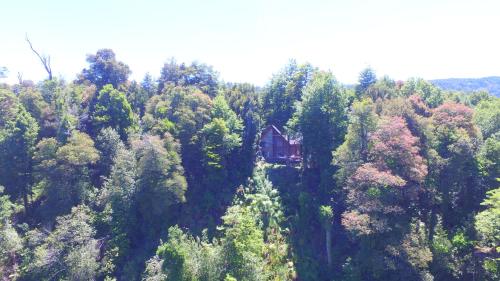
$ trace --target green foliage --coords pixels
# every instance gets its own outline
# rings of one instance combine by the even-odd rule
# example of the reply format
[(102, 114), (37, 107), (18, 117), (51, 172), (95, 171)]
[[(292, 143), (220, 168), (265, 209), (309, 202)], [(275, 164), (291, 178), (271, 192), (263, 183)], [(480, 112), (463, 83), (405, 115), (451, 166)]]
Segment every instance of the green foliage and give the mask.
[[(219, 83), (217, 73), (210, 66), (199, 63), (177, 64), (173, 59), (165, 64), (157, 81), (148, 73), (142, 81), (127, 81), (131, 70), (107, 48), (87, 57), (89, 64), (72, 84), (57, 79), (0, 86), (0, 185), (0, 243), (0, 280), (225, 280), (229, 281), (342, 280), (419, 280), (499, 280), (499, 220), (500, 134), (498, 130), (498, 99), (484, 91), (472, 93), (444, 92), (421, 78), (403, 82), (384, 77), (378, 80), (372, 69), (364, 69), (355, 88), (343, 88), (330, 72), (321, 71), (308, 64), (300, 65), (292, 61), (276, 74), (263, 89), (247, 83)], [(274, 124), (300, 144), (303, 160), (299, 165), (265, 164), (258, 155), (259, 129), (268, 124)]]
[(221, 280), (223, 275), (224, 263), (222, 249), (218, 241), (210, 243), (205, 235), (201, 238), (196, 238), (184, 233), (177, 227), (171, 227), (168, 232), (169, 236), (168, 242), (158, 246), (157, 255), (163, 259), (163, 264), (166, 277), (167, 276), (166, 280)]
[(474, 109), (474, 122), (480, 129), (485, 139), (500, 131), (500, 99), (496, 98), (494, 99), (481, 101)]
[(167, 275), (163, 272), (162, 267), (163, 269), (163, 260), (162, 260), (157, 256), (152, 257), (154, 258), (149, 259), (146, 263), (146, 268), (143, 274), (142, 279), (144, 281), (163, 281), (167, 280)]
[(280, 231), (284, 220), (284, 216), (281, 204), (281, 199), (278, 191), (272, 184), (267, 177), (262, 163), (258, 163), (256, 167), (248, 188), (245, 192), (244, 199), (254, 214), (256, 215), (266, 234), (272, 233), (276, 233), (277, 230)]
[(355, 89), (356, 96), (358, 99), (362, 99), (363, 97), (367, 92), (369, 88), (377, 82), (376, 74), (372, 68), (369, 67), (365, 69), (359, 74), (358, 84)]
[[(346, 112), (347, 102), (346, 92), (340, 87), (331, 73), (325, 72), (318, 72), (313, 75), (311, 80), (304, 89), (304, 93), (301, 102), (297, 104), (297, 110), (290, 124), (297, 131), (301, 133), (303, 139), (302, 144), (304, 165), (309, 168), (316, 168), (329, 174), (329, 167), (332, 160), (331, 151), (341, 144), (344, 138), (347, 125), (347, 116)], [(331, 174), (327, 175), (322, 175), (322, 179), (329, 178)]]
[(123, 93), (113, 88), (113, 86), (109, 84), (104, 86), (98, 94), (94, 110), (91, 117), (93, 128), (95, 133), (106, 127), (110, 127), (115, 129), (119, 133), (122, 140), (126, 140), (128, 131), (134, 126), (134, 116), (131, 107)]
[(480, 239), (481, 243), (485, 246), (494, 247), (500, 247), (500, 187), (487, 192), (487, 198), (480, 204), (486, 207), (485, 210), (477, 214), (475, 218), (475, 227), (480, 235)]
[(160, 93), (164, 91), (162, 89), (173, 86), (191, 86), (197, 88), (211, 97), (215, 96), (217, 92), (218, 80), (218, 74), (213, 70), (211, 66), (194, 62), (190, 65), (186, 65), (185, 63), (178, 64), (173, 58), (169, 62), (165, 63), (161, 71), (161, 75), (158, 81), (158, 92)]
[(471, 254), (472, 246), (472, 241), (469, 240), (463, 230), (459, 230), (454, 234), (449, 232), (444, 229), (440, 216), (435, 227), (431, 246), (433, 257), (431, 268), (434, 275), (437, 280), (462, 280), (467, 277), (472, 269), (472, 258)]
[(368, 152), (369, 134), (374, 131), (378, 119), (374, 111), (374, 106), (370, 99), (364, 99), (360, 101), (356, 101), (352, 104), (349, 116), (349, 123), (343, 144), (338, 147), (333, 153), (333, 164), (339, 167), (336, 176), (341, 184), (351, 175), (353, 174), (356, 168), (368, 159)]
[[(168, 232), (168, 240), (157, 248), (157, 256), (149, 261), (145, 274), (146, 278), (157, 278), (157, 276), (164, 276), (165, 280), (221, 280), (225, 278), (231, 280), (290, 280), (295, 276), (288, 259), (288, 249), (282, 225), (284, 219), (279, 195), (265, 175), (261, 162), (256, 168), (248, 187), (243, 189), (241, 196), (235, 198), (234, 204), (227, 211), (223, 218), (223, 225), (219, 228), (221, 235), (220, 239), (215, 238), (210, 241), (205, 230), (201, 237), (194, 237), (176, 227), (171, 227)], [(163, 267), (161, 271), (157, 270), (159, 266)]]
[(223, 168), (227, 162), (227, 158), (233, 150), (241, 146), (241, 140), (242, 122), (230, 108), (222, 95), (218, 95), (214, 100), (211, 112), (212, 121), (203, 127), (202, 131), (203, 137), (203, 149), (206, 155), (208, 167)]
[[(25, 263), (22, 268), (24, 277), (29, 280), (94, 280), (98, 273), (99, 265), (97, 261), (98, 253), (98, 241), (94, 238), (95, 232), (92, 226), (93, 215), (90, 209), (83, 205), (72, 208), (71, 214), (57, 218), (56, 228), (49, 234), (45, 238), (43, 235), (30, 245), (30, 251), (26, 252), (27, 257)], [(29, 236), (37, 236), (41, 233), (30, 232), (27, 239), (35, 239)]]
[(0, 185), (4, 186), (7, 192), (15, 201), (19, 198), (23, 198), (25, 209), (28, 209), (28, 197), (31, 192), (32, 170), (32, 163), (31, 159), (38, 133), (39, 127), (35, 119), (26, 111), (24, 107), (12, 93), (5, 90), (0, 90)]
[(231, 206), (223, 217), (224, 225), (224, 237), (222, 240), (223, 250), (226, 256), (225, 258), (228, 263), (227, 271), (238, 280), (262, 280), (262, 271), (264, 264), (262, 255), (264, 250), (263, 230), (259, 229), (254, 218), (248, 208), (240, 206)]
[(333, 211), (331, 207), (332, 206), (328, 206), (322, 205), (319, 209), (319, 217), (321, 222), (325, 229), (327, 229), (331, 227), (331, 225), (333, 218)]
[(43, 197), (41, 210), (45, 217), (50, 219), (56, 216), (67, 212), (74, 206), (87, 199), (89, 199), (93, 190), (90, 181), (89, 166), (96, 163), (99, 159), (99, 152), (95, 149), (93, 140), (87, 135), (78, 131), (74, 131), (67, 144), (61, 146), (54, 138), (42, 139), (37, 145), (34, 157), (36, 165), (36, 174), (38, 181), (37, 185), (41, 190)]
[(187, 186), (183, 168), (178, 153), (177, 145), (171, 137), (163, 140), (155, 136), (150, 136), (146, 135), (140, 140), (134, 141), (133, 146), (138, 159), (137, 170), (137, 211), (141, 220), (141, 227), (140, 231), (146, 238), (150, 238), (156, 234), (164, 225), (165, 221), (161, 222), (156, 221), (158, 217), (167, 217), (170, 205), (171, 206), (185, 201), (185, 193)]
[(423, 100), (427, 103), (428, 106), (432, 108), (436, 108), (444, 102), (444, 96), (441, 90), (430, 83), (422, 79), (413, 79), (406, 81), (401, 90), (403, 95), (408, 97), (415, 94), (421, 96)]
[(147, 73), (140, 84), (134, 81), (129, 86), (126, 93), (127, 99), (129, 101), (131, 106), (136, 114), (141, 117), (144, 115), (145, 111), (146, 104), (149, 99), (156, 94), (157, 90), (157, 85), (152, 76), (148, 73)]
[(237, 281), (237, 279), (228, 274), (224, 279), (224, 281)]
[(448, 238), (448, 236), (445, 230), (444, 230), (441, 222), (439, 222), (436, 226), (432, 240), (432, 248), (436, 256), (443, 255), (445, 255), (451, 252), (452, 244), (451, 242)]
[(432, 118), (436, 140), (436, 150), (442, 158), (446, 161), (439, 171), (437, 176), (438, 184), (438, 189), (442, 197), (443, 222), (446, 228), (451, 229), (451, 226), (462, 223), (467, 217), (470, 211), (478, 208), (487, 187), (477, 182), (479, 175), (479, 168), (474, 158), (480, 141), (480, 136), (479, 131), (473, 121), (473, 110), (465, 105), (450, 102), (442, 105), (435, 109)]
[(89, 69), (83, 69), (79, 77), (80, 82), (88, 81), (96, 85), (98, 90), (102, 88), (106, 85), (111, 84), (115, 89), (128, 80), (127, 79), (131, 72), (128, 66), (122, 62), (117, 61), (115, 54), (111, 49), (99, 49), (95, 55), (88, 55), (86, 60), (89, 65)]
[(77, 167), (80, 166), (84, 166), (88, 164), (93, 164), (99, 159), (99, 155), (97, 151), (94, 146), (94, 142), (88, 135), (76, 131), (69, 139), (68, 143), (58, 149), (56, 153), (56, 157), (58, 161), (64, 164)]
[[(375, 102), (381, 100), (388, 100), (396, 97), (400, 95), (400, 94), (395, 81), (386, 76), (383, 77), (383, 78), (368, 86), (368, 87), (365, 91), (367, 96), (371, 98)], [(355, 89), (360, 90), (361, 84)]]
[(291, 60), (279, 73), (275, 74), (269, 84), (264, 91), (262, 97), (262, 104), (264, 119), (266, 124), (273, 124), (279, 128), (283, 128), (291, 117), (293, 116), (295, 102), (302, 100), (302, 91), (316, 70), (309, 64), (298, 65), (295, 60)]
[(96, 139), (96, 148), (99, 150), (100, 158), (98, 162), (98, 170), (101, 176), (106, 177), (108, 176), (110, 172), (116, 156), (118, 151), (124, 148), (124, 145), (120, 138), (119, 134), (111, 127), (108, 127), (101, 130), (98, 135)]
[(110, 173), (103, 186), (100, 198), (100, 204), (104, 207), (105, 213), (108, 213), (107, 224), (110, 226), (108, 230), (111, 236), (106, 256), (110, 264), (106, 270), (117, 273), (116, 276), (120, 276), (127, 273), (121, 270), (126, 261), (126, 258), (130, 253), (132, 245), (133, 232), (137, 222), (134, 216), (134, 204), (136, 200), (137, 184), (136, 185), (137, 165), (134, 153), (122, 145), (117, 148), (114, 154), (112, 167)]
[(29, 112), (32, 117), (36, 119), (38, 124), (43, 125), (44, 119), (47, 116), (43, 116), (49, 113), (46, 112), (52, 109), (49, 108), (49, 103), (47, 103), (41, 93), (32, 88), (22, 88), (18, 96), (20, 101), (25, 108), (27, 112)]
[[(206, 237), (196, 238), (184, 233), (177, 227), (169, 228), (169, 240), (157, 249), (157, 255), (162, 259), (161, 263), (166, 280), (222, 280), (222, 276), (236, 276), (237, 280), (264, 280), (262, 271), (263, 263), (262, 253), (264, 246), (262, 232), (257, 226), (255, 221), (250, 215), (248, 209), (233, 205), (228, 211), (224, 219), (224, 235), (222, 239), (209, 242)], [(149, 278), (154, 274), (146, 273)]]
[(193, 139), (198, 131), (210, 120), (210, 109), (213, 101), (199, 90), (194, 88), (172, 87), (168, 87), (163, 90), (163, 95), (153, 96), (148, 102), (146, 106), (146, 112), (143, 121), (147, 130), (153, 133), (160, 135), (169, 132), (179, 139), (182, 145), (183, 149), (193, 142)]
[(3, 194), (4, 188), (0, 185), (0, 277), (6, 280), (16, 279), (19, 274), (17, 266), (17, 257), (23, 246), (22, 243), (21, 237), (14, 227), (11, 217), (15, 210), (15, 205), (9, 200), (9, 196)]
[(485, 179), (486, 185), (490, 187), (495, 185), (496, 178), (498, 178), (500, 174), (500, 162), (496, 160), (500, 159), (500, 133), (496, 133), (484, 141), (484, 142), (476, 156), (478, 163), (479, 168), (481, 171)]

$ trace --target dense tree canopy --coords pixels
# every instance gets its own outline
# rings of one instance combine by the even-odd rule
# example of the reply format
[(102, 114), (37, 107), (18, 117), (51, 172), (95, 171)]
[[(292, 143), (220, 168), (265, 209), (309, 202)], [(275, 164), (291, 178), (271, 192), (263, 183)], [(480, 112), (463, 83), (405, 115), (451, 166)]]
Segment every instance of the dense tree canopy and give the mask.
[(318, 72), (313, 75), (311, 80), (303, 90), (302, 101), (296, 104), (297, 106), (295, 113), (288, 125), (301, 134), (302, 140), (303, 158), (304, 168), (315, 169), (315, 173), (319, 174), (321, 184), (325, 186), (325, 182), (330, 182), (332, 174), (331, 165), (332, 157), (331, 153), (333, 149), (341, 144), (345, 134), (347, 122), (346, 110), (347, 108), (347, 95), (344, 89), (343, 90), (331, 73), (322, 72)]
[(121, 139), (126, 139), (127, 131), (133, 126), (134, 118), (131, 107), (124, 94), (113, 88), (112, 85), (108, 84), (99, 92), (94, 109), (91, 116), (91, 120), (93, 127), (93, 131), (97, 132), (104, 128), (109, 127), (114, 128), (120, 135)]
[(293, 114), (295, 102), (302, 100), (302, 89), (306, 86), (307, 82), (311, 79), (312, 75), (316, 70), (309, 64), (299, 65), (295, 61), (291, 60), (287, 66), (282, 69), (279, 73), (275, 74), (269, 84), (264, 91), (262, 97), (262, 107), (265, 119), (267, 124), (273, 124), (281, 128), (286, 125), (286, 124)]
[(28, 197), (31, 193), (32, 177), (32, 158), (39, 127), (37, 122), (26, 110), (15, 95), (5, 90), (0, 90), (0, 184), (6, 188), (6, 192), (14, 198), (23, 198), (25, 209), (28, 209)]
[(169, 62), (165, 63), (161, 70), (161, 74), (158, 83), (159, 83), (158, 90), (161, 93), (163, 89), (169, 86), (192, 86), (197, 88), (212, 97), (216, 96), (218, 83), (218, 74), (208, 65), (195, 62), (191, 63), (191, 65), (187, 65), (184, 63), (178, 64), (173, 58)]
[[(219, 80), (218, 74), (211, 66), (201, 63), (178, 63), (172, 58), (155, 74), (147, 74), (139, 81), (129, 80), (130, 70), (110, 49), (102, 49), (87, 57), (88, 65), (72, 83), (56, 78), (39, 82), (21, 81), (16, 85), (0, 84), (0, 279), (5, 280), (172, 280), (241, 281), (394, 280), (425, 281), (498, 280), (500, 271), (499, 202), (500, 154), (499, 99), (484, 91), (471, 93), (445, 91), (418, 77), (398, 82), (388, 77), (378, 78), (373, 69), (364, 69), (355, 87), (343, 86), (331, 72), (293, 61), (277, 72), (263, 88), (247, 83), (230, 83)], [(275, 125), (282, 134), (273, 133), (273, 148), (298, 149), (299, 157), (265, 161), (260, 134), (269, 125)]]
[(79, 80), (83, 82), (86, 80), (95, 85), (99, 89), (108, 84), (111, 84), (115, 88), (126, 82), (131, 72), (128, 66), (122, 62), (116, 60), (116, 56), (112, 49), (99, 49), (94, 56), (93, 54), (87, 55), (87, 60), (89, 67), (82, 70), (82, 72), (79, 76)]

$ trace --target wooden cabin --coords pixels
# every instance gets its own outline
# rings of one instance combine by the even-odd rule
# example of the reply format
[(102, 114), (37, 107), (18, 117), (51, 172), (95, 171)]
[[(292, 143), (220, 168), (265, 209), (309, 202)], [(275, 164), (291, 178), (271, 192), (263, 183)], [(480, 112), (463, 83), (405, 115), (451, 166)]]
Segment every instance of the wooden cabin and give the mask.
[(269, 125), (262, 131), (259, 144), (260, 146), (260, 151), (262, 155), (267, 162), (276, 163), (299, 163), (301, 160), (301, 144), (299, 140), (290, 138), (281, 133), (280, 130), (273, 125)]

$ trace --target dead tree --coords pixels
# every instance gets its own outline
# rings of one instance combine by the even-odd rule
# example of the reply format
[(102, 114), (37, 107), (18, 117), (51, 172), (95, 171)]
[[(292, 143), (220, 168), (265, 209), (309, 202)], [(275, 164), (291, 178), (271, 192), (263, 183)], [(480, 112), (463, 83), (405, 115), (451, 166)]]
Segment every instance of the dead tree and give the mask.
[(26, 40), (28, 43), (30, 48), (36, 55), (40, 60), (43, 66), (48, 74), (48, 79), (51, 80), (52, 80), (52, 71), (51, 67), (50, 56), (45, 55), (41, 55), (33, 48), (32, 44), (29, 39), (27, 35), (26, 36)]
[(23, 83), (23, 75), (20, 71), (19, 73), (18, 71), (17, 76), (19, 84), (20, 85), (24, 84)]

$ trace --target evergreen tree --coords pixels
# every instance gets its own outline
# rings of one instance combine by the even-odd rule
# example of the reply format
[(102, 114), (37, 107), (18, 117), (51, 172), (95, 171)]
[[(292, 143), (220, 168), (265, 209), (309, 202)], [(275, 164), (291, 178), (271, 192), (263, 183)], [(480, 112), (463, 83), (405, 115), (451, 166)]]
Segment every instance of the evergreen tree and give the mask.
[[(155, 136), (150, 136), (146, 135), (140, 140), (134, 141), (133, 146), (138, 159), (137, 170), (137, 212), (140, 223), (139, 233), (142, 240), (152, 239), (157, 236), (168, 221), (169, 213), (169, 207), (184, 202), (187, 185), (180, 159), (177, 145), (172, 138), (167, 136), (165, 141)], [(165, 219), (159, 221), (156, 219), (161, 216)]]
[(302, 150), (304, 169), (311, 169), (314, 175), (318, 175), (321, 191), (326, 192), (327, 188), (331, 189), (330, 180), (333, 173), (331, 165), (332, 157), (331, 151), (342, 144), (346, 132), (347, 122), (347, 99), (345, 91), (340, 87), (331, 73), (323, 72), (317, 72), (306, 86), (304, 90), (302, 100), (298, 105), (294, 117), (289, 124), (302, 135)]
[(60, 214), (64, 214), (70, 211), (72, 207), (91, 197), (93, 190), (90, 180), (90, 175), (89, 166), (96, 163), (99, 158), (98, 151), (95, 149), (93, 140), (87, 135), (78, 131), (74, 131), (67, 144), (61, 146), (55, 139), (51, 138), (42, 140), (38, 143), (34, 158), (37, 164), (36, 168), (37, 172), (38, 184), (41, 187), (44, 198), (42, 208), (43, 217), (49, 220)]
[(13, 201), (22, 198), (26, 212), (28, 209), (28, 198), (31, 194), (32, 180), (32, 169), (33, 164), (31, 159), (34, 151), (34, 148), (38, 133), (39, 127), (35, 119), (26, 111), (24, 107), (12, 93), (0, 89), (0, 185), (4, 186), (7, 194), (12, 196)]
[(291, 60), (279, 73), (275, 74), (269, 84), (264, 91), (262, 97), (262, 105), (265, 123), (274, 125), (281, 129), (286, 125), (288, 121), (293, 115), (295, 102), (302, 100), (302, 91), (311, 78), (316, 69), (309, 64), (298, 65), (295, 60)]
[(100, 197), (101, 203), (104, 207), (104, 211), (108, 216), (110, 240), (107, 248), (106, 257), (109, 261), (108, 273), (115, 273), (115, 276), (120, 276), (125, 277), (133, 275), (133, 272), (127, 272), (126, 267), (127, 257), (131, 255), (132, 241), (137, 222), (134, 210), (136, 201), (137, 189), (137, 165), (134, 153), (122, 145), (118, 147), (112, 160), (113, 162), (109, 177), (105, 181)]
[(82, 70), (78, 80), (80, 82), (88, 81), (96, 85), (97, 89), (99, 90), (109, 83), (116, 89), (121, 85), (126, 82), (131, 72), (128, 66), (122, 62), (116, 60), (116, 54), (110, 49), (99, 49), (94, 56), (93, 54), (88, 55), (86, 60), (89, 65), (89, 67)]
[(359, 74), (358, 84), (356, 86), (355, 90), (356, 96), (358, 99), (362, 99), (365, 94), (366, 94), (370, 87), (370, 86), (374, 85), (377, 81), (376, 75), (373, 69), (369, 67), (365, 69)]
[(134, 118), (132, 109), (124, 94), (115, 89), (110, 85), (108, 84), (99, 92), (94, 109), (91, 116), (91, 120), (93, 127), (93, 131), (96, 135), (101, 129), (108, 127), (114, 128), (119, 133), (122, 140), (126, 140), (127, 136), (128, 130), (132, 128), (134, 124)]
[(500, 276), (500, 259), (494, 254), (498, 252), (498, 248), (500, 244), (500, 187), (487, 192), (487, 197), (481, 204), (487, 208), (475, 216), (475, 228), (479, 235), (479, 250), (486, 255), (483, 258), (482, 263), (485, 273), (484, 280), (497, 280)]
[(95, 231), (92, 225), (93, 215), (90, 209), (83, 204), (72, 209), (70, 214), (63, 216), (57, 218), (56, 226), (54, 230), (45, 237), (40, 233), (31, 233), (32, 236), (42, 235), (41, 240), (27, 253), (30, 255), (23, 267), (26, 272), (24, 277), (28, 280), (51, 280), (55, 279), (64, 280), (94, 280), (98, 275), (99, 265), (97, 261), (99, 252), (98, 253), (99, 242), (95, 238)]

